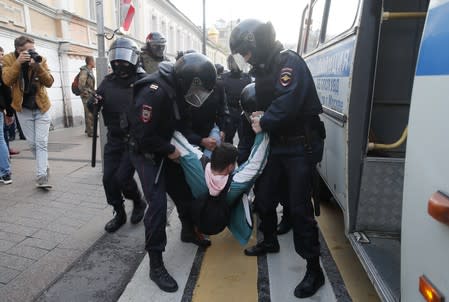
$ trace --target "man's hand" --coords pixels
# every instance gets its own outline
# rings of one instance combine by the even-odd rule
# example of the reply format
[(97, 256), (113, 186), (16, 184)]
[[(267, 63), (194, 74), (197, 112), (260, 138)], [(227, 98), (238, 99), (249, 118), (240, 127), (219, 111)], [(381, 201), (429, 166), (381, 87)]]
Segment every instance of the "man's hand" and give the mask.
[(252, 128), (253, 130), (256, 134), (262, 132), (262, 129), (260, 125), (260, 119), (263, 115), (264, 112), (262, 111), (255, 111), (257, 112), (253, 112), (251, 116)]
[(213, 151), (216, 147), (216, 140), (214, 138), (210, 137), (206, 137), (201, 140), (201, 145), (207, 149)]
[(13, 124), (14, 120), (14, 116), (6, 116), (5, 114), (5, 124), (8, 126), (12, 124)]
[(18, 58), (17, 56), (17, 61), (21, 64), (28, 62), (30, 62), (31, 58), (29, 54), (28, 50), (23, 50), (25, 51), (20, 52)]
[(181, 156), (180, 151), (177, 149), (175, 149), (175, 151), (171, 153), (167, 156), (170, 160), (177, 161), (178, 161), (180, 156)]

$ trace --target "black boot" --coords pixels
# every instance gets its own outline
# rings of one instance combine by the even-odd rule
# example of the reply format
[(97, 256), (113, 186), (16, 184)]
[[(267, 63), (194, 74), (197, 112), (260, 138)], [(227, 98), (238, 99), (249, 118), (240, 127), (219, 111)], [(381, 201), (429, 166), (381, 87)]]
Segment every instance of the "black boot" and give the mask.
[(147, 205), (145, 201), (141, 197), (136, 200), (133, 200), (133, 208), (131, 216), (130, 221), (132, 224), (136, 224), (140, 222), (143, 219), (145, 211)]
[(321, 286), (323, 286), (325, 282), (325, 278), (323, 272), (319, 263), (319, 257), (315, 257), (307, 260), (307, 270), (305, 275), (303, 279), (297, 286), (294, 291), (294, 295), (299, 298), (305, 298), (313, 296)]
[(112, 233), (118, 230), (121, 226), (125, 224), (127, 219), (125, 210), (123, 204), (119, 206), (114, 206), (115, 215), (113, 219), (108, 222), (105, 226), (105, 230), (110, 233)]
[(151, 280), (152, 280), (157, 284), (160, 289), (166, 292), (177, 292), (178, 288), (177, 282), (173, 279), (167, 271), (164, 265), (162, 258), (162, 252), (156, 251), (149, 252), (150, 262), (150, 270), (149, 275)]
[(255, 245), (244, 250), (245, 255), (250, 256), (258, 256), (263, 255), (267, 253), (278, 253), (280, 249), (279, 243), (276, 236), (275, 238), (265, 240), (265, 239)]
[(209, 239), (205, 238), (203, 234), (196, 232), (194, 227), (193, 224), (187, 221), (183, 220), (181, 220), (182, 225), (181, 234), (181, 241), (184, 242), (193, 243), (201, 247), (207, 247), (211, 245), (211, 243)]
[(290, 224), (289, 218), (287, 218), (285, 214), (282, 217), (281, 221), (277, 226), (277, 234), (280, 235), (284, 234), (290, 231), (292, 227), (291, 222)]

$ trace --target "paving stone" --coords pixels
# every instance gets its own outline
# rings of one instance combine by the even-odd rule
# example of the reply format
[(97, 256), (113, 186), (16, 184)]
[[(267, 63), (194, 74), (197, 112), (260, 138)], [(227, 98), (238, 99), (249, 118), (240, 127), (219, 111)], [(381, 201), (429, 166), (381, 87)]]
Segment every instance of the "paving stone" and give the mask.
[(16, 276), (20, 274), (20, 271), (5, 267), (0, 267), (0, 283), (4, 283), (5, 284), (9, 282), (15, 278)]
[(6, 232), (0, 231), (0, 239), (9, 241), (17, 243), (22, 241), (26, 239), (27, 237), (23, 235)]
[(40, 230), (34, 234), (33, 235), (32, 237), (35, 238), (46, 240), (50, 241), (61, 242), (69, 237), (67, 234), (63, 234), (56, 232), (48, 230)]
[(23, 257), (31, 259), (37, 260), (43, 257), (44, 255), (48, 253), (48, 250), (43, 249), (35, 247), (20, 245), (18, 245), (11, 248), (4, 253)]
[(31, 236), (33, 234), (38, 231), (38, 229), (24, 226), (16, 224), (13, 224), (0, 222), (0, 229), (3, 231), (12, 233), (19, 234), (27, 236)]
[(16, 245), (17, 243), (10, 241), (0, 239), (0, 252), (2, 252), (6, 251)]
[(45, 229), (56, 232), (69, 235), (74, 233), (79, 229), (76, 227), (71, 226), (56, 222), (54, 222), (50, 224), (46, 226), (45, 225)]
[(50, 250), (54, 249), (59, 243), (55, 241), (44, 240), (36, 238), (28, 238), (26, 239), (17, 246), (25, 246), (36, 247), (41, 249)]
[(0, 253), (0, 266), (3, 266), (17, 270), (23, 271), (35, 262), (35, 260), (30, 259), (18, 256), (2, 253)]

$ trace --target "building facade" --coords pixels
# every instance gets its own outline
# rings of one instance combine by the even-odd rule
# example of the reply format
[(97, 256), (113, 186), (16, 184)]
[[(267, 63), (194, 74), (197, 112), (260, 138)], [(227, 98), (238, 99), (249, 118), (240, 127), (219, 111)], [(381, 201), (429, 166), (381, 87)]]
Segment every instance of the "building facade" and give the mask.
[[(97, 56), (96, 0), (77, 1), (67, 0), (0, 0), (0, 44), (4, 49), (6, 53), (14, 51), (14, 39), (21, 35), (28, 35), (34, 39), (37, 52), (47, 58), (48, 64), (55, 81), (52, 87), (48, 91), (52, 104), (51, 111), (53, 128), (69, 127), (82, 125), (84, 116), (82, 104), (80, 98), (71, 93), (70, 85), (81, 66), (85, 65), (84, 60), (86, 55)], [(136, 11), (132, 24), (127, 35), (143, 46), (148, 33), (154, 31), (160, 31), (167, 39), (167, 56), (173, 60), (178, 50), (194, 49), (201, 53), (202, 45), (202, 30), (192, 22), (170, 2), (166, 0), (133, 0)], [(105, 0), (103, 4), (104, 25), (107, 38), (111, 38), (115, 29), (120, 26), (120, 0)], [(207, 54), (214, 63), (225, 64), (228, 51), (208, 39), (207, 44)], [(106, 49), (114, 39), (106, 40)]]

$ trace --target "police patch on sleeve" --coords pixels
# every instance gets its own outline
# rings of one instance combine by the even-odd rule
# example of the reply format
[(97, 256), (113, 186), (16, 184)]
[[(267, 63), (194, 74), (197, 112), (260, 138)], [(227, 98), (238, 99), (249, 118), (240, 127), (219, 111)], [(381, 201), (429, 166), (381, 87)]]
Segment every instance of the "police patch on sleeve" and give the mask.
[(142, 105), (142, 107), (140, 119), (143, 123), (147, 123), (151, 122), (152, 114), (152, 107), (148, 105)]
[(280, 84), (284, 87), (286, 87), (290, 85), (292, 81), (292, 68), (282, 68), (280, 74)]

